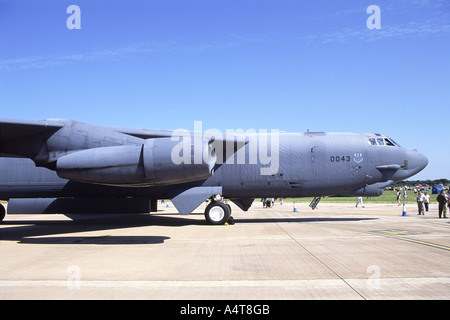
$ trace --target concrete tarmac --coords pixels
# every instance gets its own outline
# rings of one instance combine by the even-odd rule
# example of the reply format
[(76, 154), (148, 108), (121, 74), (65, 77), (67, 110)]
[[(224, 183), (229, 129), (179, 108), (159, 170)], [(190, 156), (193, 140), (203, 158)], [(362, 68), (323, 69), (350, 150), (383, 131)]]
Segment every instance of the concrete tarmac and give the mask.
[(450, 219), (438, 219), (437, 204), (424, 216), (418, 216), (416, 206), (407, 206), (407, 216), (402, 216), (402, 207), (395, 204), (366, 204), (366, 208), (357, 208), (351, 203), (337, 204), (321, 203), (314, 212), (305, 204), (296, 204), (297, 212), (293, 212), (293, 203), (277, 204), (272, 208), (264, 208), (256, 200), (251, 209), (245, 213), (232, 204), (236, 224), (225, 226), (208, 226), (203, 216), (204, 204), (189, 216), (180, 216), (172, 206), (160, 205), (160, 211), (149, 215), (76, 215), (69, 218), (62, 215), (8, 215), (0, 226), (0, 299), (187, 299), (191, 300), (228, 299), (274, 300), (283, 299), (450, 299)]

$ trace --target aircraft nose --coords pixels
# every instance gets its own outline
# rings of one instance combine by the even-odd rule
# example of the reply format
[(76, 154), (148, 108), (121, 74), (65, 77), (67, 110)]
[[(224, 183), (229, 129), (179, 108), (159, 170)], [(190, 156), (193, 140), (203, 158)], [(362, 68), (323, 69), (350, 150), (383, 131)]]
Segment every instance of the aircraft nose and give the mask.
[(407, 154), (408, 164), (408, 168), (414, 176), (414, 174), (416, 174), (424, 169), (428, 164), (428, 158), (424, 155), (420, 153), (416, 150), (408, 150)]

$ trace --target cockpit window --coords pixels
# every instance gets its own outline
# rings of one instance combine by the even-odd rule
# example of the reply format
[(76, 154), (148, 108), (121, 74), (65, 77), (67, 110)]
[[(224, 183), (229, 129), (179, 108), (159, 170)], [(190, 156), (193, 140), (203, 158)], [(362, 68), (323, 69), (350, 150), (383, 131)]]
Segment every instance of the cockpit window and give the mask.
[(378, 137), (376, 138), (368, 137), (368, 143), (373, 146), (387, 146), (400, 147), (400, 145), (393, 140), (393, 139), (385, 137)]
[(393, 142), (386, 138), (385, 141), (386, 145), (389, 146), (395, 146), (395, 144)]
[(396, 146), (401, 147), (400, 144), (399, 144), (394, 140), (391, 138), (388, 139)]

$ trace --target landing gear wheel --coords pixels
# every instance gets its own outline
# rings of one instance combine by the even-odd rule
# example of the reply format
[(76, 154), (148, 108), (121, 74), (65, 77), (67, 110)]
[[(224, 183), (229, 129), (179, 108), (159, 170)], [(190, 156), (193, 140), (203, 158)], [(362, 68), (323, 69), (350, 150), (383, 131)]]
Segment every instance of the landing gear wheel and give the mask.
[(205, 212), (205, 217), (207, 221), (211, 224), (218, 225), (222, 225), (226, 223), (230, 217), (231, 211), (228, 205), (224, 203), (215, 201), (213, 201), (206, 207)]
[(0, 222), (3, 221), (4, 217), (5, 219), (6, 211), (4, 206), (0, 204)]

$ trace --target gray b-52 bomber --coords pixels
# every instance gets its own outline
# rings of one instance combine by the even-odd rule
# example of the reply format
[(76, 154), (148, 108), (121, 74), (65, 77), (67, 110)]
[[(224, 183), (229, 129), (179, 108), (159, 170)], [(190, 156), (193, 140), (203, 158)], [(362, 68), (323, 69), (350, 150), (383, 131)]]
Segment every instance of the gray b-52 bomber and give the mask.
[[(183, 130), (154, 130), (97, 126), (66, 119), (26, 121), (1, 119), (0, 126), (0, 199), (8, 201), (8, 214), (43, 213), (147, 213), (156, 211), (158, 199), (170, 199), (180, 214), (189, 214), (207, 199), (212, 199), (205, 211), (205, 219), (212, 224), (224, 224), (231, 216), (231, 207), (217, 198), (230, 200), (246, 212), (255, 198), (304, 197), (345, 196), (380, 196), (386, 186), (414, 175), (426, 167), (428, 159), (416, 150), (403, 148), (393, 140), (381, 134), (308, 132), (302, 133), (240, 131), (225, 134), (215, 131), (200, 132)], [(0, 206), (0, 221), (5, 217), (5, 208)]]

